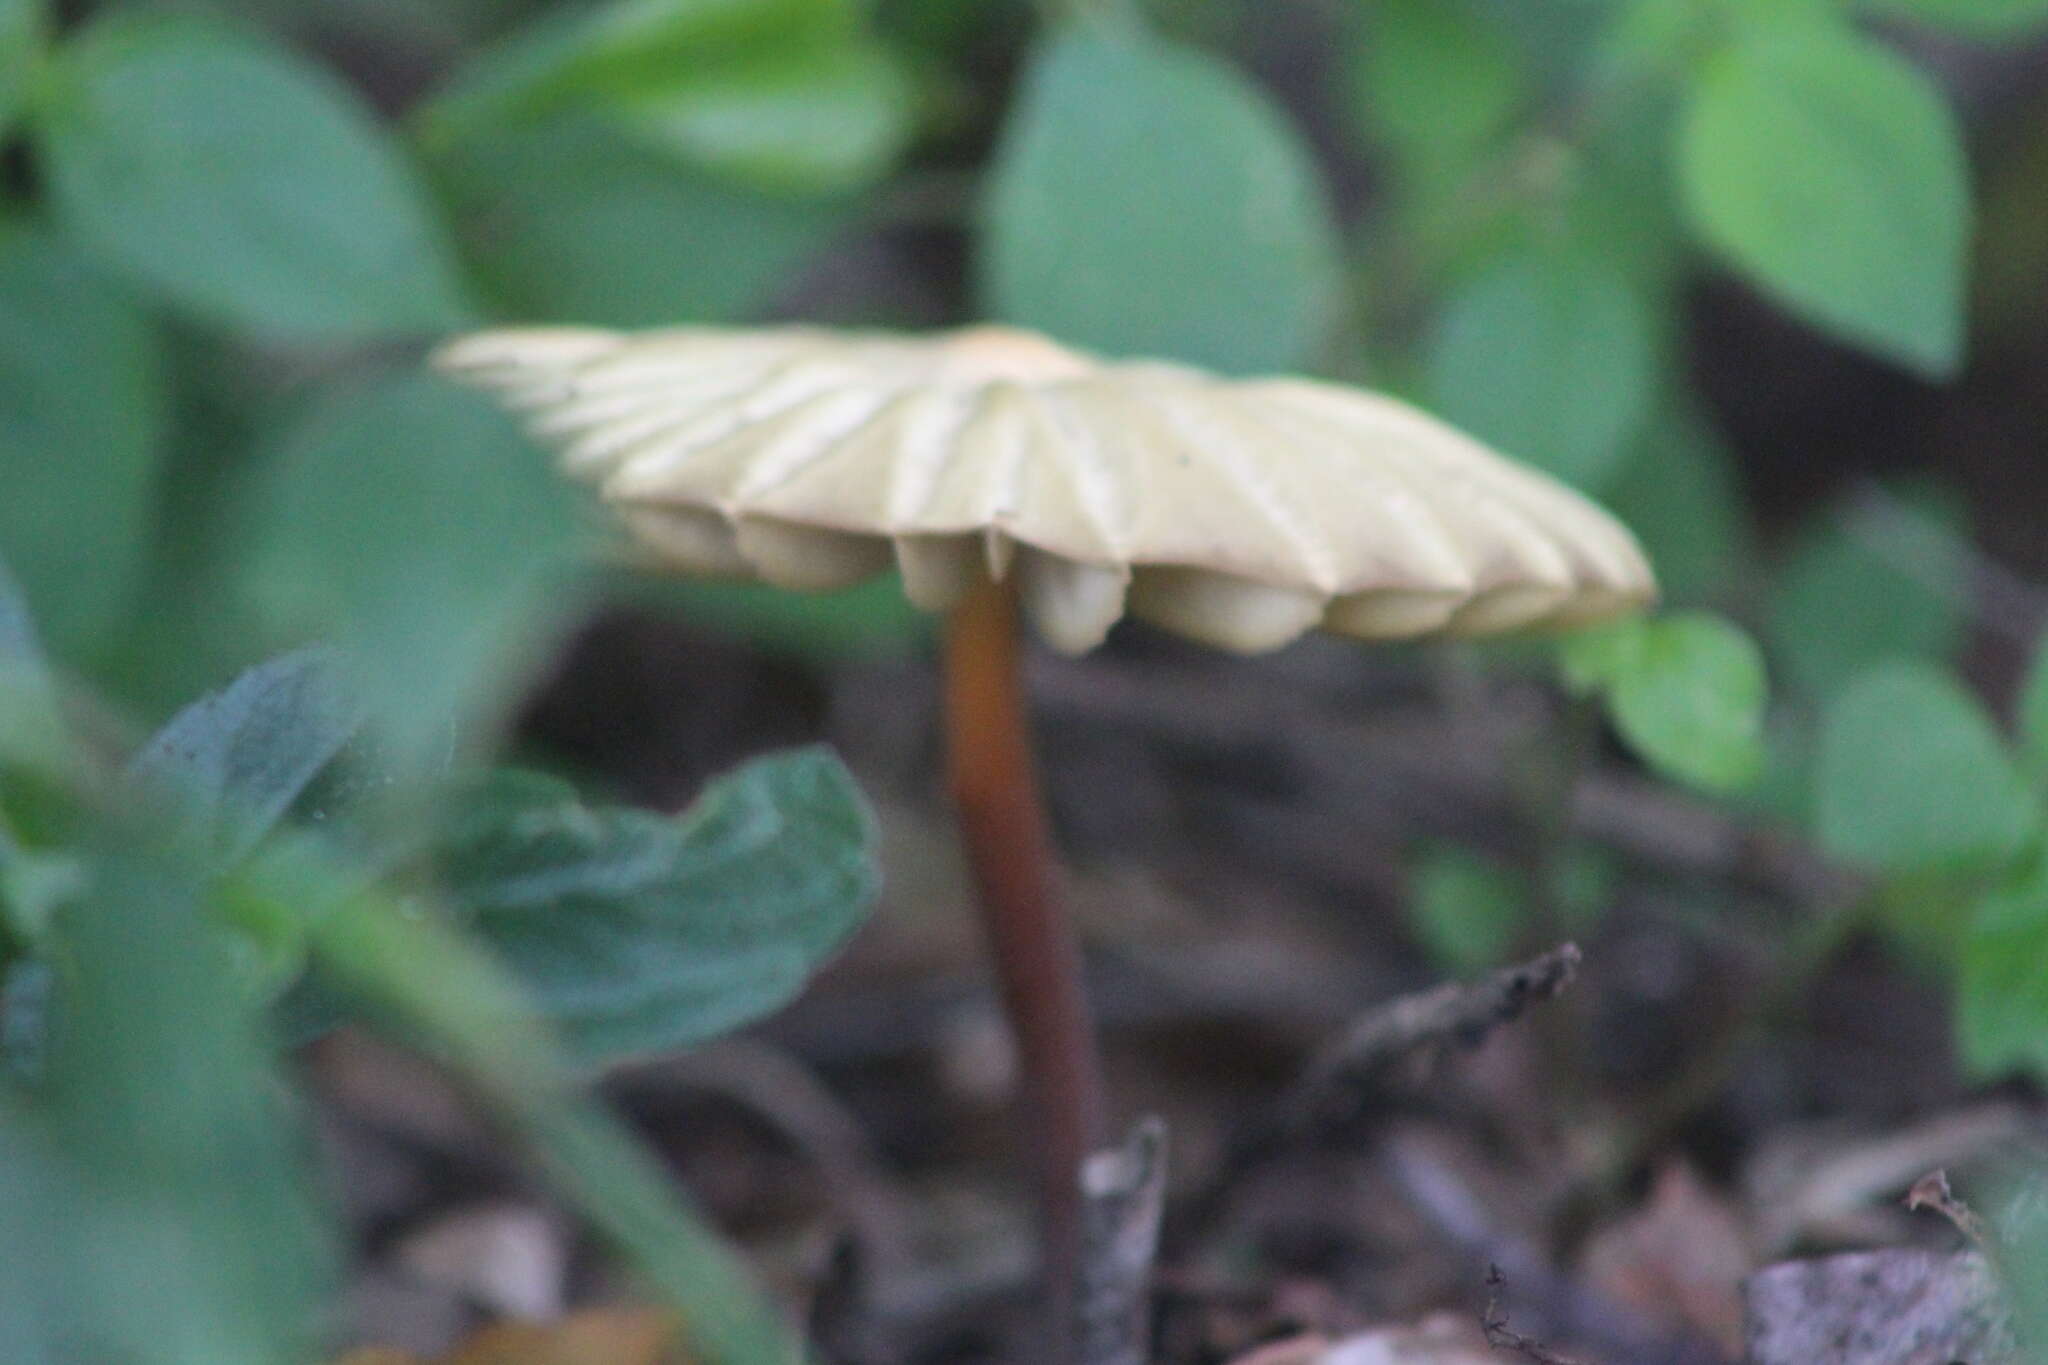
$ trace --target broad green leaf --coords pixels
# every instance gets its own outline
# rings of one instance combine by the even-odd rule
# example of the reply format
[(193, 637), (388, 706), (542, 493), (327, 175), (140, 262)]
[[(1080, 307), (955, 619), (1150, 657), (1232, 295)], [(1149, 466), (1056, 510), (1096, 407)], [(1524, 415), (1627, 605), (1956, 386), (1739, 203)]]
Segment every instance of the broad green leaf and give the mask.
[(1752, 529), (1732, 457), (1699, 417), (1673, 414), (1654, 421), (1607, 490), (1606, 500), (1618, 517), (1638, 536), (1654, 568), (1665, 599), (1683, 604), (1712, 598), (1750, 569), (1754, 550)]
[(1351, 73), (1356, 100), (1371, 134), (1389, 145), (1409, 174), (1435, 176), (1444, 161), (1462, 165), (1473, 150), (1499, 134), (1531, 93), (1514, 40), (1484, 12), (1453, 0), (1382, 0), (1369, 8), (1369, 23), (1356, 41)]
[(890, 168), (909, 136), (911, 107), (908, 81), (893, 58), (877, 44), (843, 43), (820, 47), (776, 50), (743, 65), (726, 66), (675, 88), (625, 98), (617, 112), (630, 132), (744, 184), (766, 190), (810, 194), (849, 190), (874, 182)]
[(51, 646), (62, 658), (97, 654), (113, 643), (132, 606), (147, 549), (165, 415), (159, 338), (125, 293), (53, 237), (34, 231), (0, 232), (0, 490), (0, 551), (23, 587)]
[(655, 1159), (613, 1118), (576, 1087), (553, 1038), (521, 1003), (519, 990), (483, 952), (434, 917), (408, 913), (409, 908), (361, 891), (353, 878), (315, 861), (286, 858), (298, 849), (286, 843), (269, 862), (267, 882), (243, 884), (242, 896), (273, 903), (263, 915), (286, 913), (310, 901), (333, 903), (315, 924), (320, 963), (328, 974), (431, 1046), (531, 1149), (567, 1201), (621, 1252), (684, 1323), (696, 1357), (726, 1365), (801, 1365), (804, 1354), (741, 1260), (685, 1201)]
[(2034, 658), (2022, 687), (2019, 699), (2017, 720), (2019, 747), (2023, 766), (2037, 783), (2048, 789), (2048, 632), (2037, 643)]
[(341, 338), (444, 329), (467, 317), (442, 232), (400, 154), (354, 97), (331, 77), (286, 52), (210, 22), (122, 11), (104, 19), (63, 49), (55, 66), (55, 93), (37, 128), (57, 215), (82, 241), (172, 303), (212, 322), (281, 339)]
[(447, 152), (478, 136), (566, 114), (605, 116), (665, 152), (752, 188), (799, 193), (837, 192), (870, 183), (890, 168), (911, 132), (912, 99), (908, 81), (897, 59), (867, 31), (863, 7), (848, 0), (623, 0), (588, 12), (551, 13), (473, 63), (419, 117), (429, 147)]
[(0, 761), (26, 760), (39, 763), (51, 757), (62, 742), (63, 727), (57, 691), (24, 595), (4, 563), (0, 560)]
[(516, 317), (619, 326), (742, 319), (759, 311), (790, 275), (851, 221), (851, 205), (839, 200), (794, 200), (733, 187), (657, 153), (614, 126), (586, 117), (543, 121), (515, 131), (486, 133), (451, 150), (437, 168), (474, 266), (496, 305)]
[(2009, 861), (2034, 831), (2042, 812), (1980, 704), (1949, 673), (1923, 662), (1884, 664), (1860, 676), (1825, 709), (1816, 760), (1816, 834), (1823, 849), (1840, 860), (1887, 873), (1974, 871)]
[(1434, 961), (1451, 972), (1471, 972), (1498, 964), (1508, 956), (1527, 919), (1527, 901), (1523, 886), (1508, 870), (1465, 850), (1441, 846), (1425, 852), (1411, 873), (1408, 903), (1410, 926)]
[(1077, 26), (1058, 31), (1033, 55), (999, 141), (984, 207), (984, 232), (977, 263), (982, 307), (993, 315), (1111, 355), (1161, 355), (1236, 373), (1298, 369), (1311, 361), (1339, 312), (1343, 268), (1330, 205), (1309, 152), (1281, 113), (1236, 71), (1197, 51), (1114, 29)]
[(1746, 633), (1717, 615), (1694, 612), (1630, 619), (1576, 633), (1563, 641), (1558, 658), (1566, 684), (1575, 692), (1605, 691), (1613, 723), (1632, 749), (1666, 777), (1715, 791), (1729, 791), (1749, 785), (1763, 772), (1766, 756), (1763, 731), (1768, 686), (1761, 651)]
[(6, 134), (28, 99), (30, 86), (45, 55), (47, 20), (44, 0), (0, 0), (0, 135)]
[(1449, 420), (1505, 451), (1584, 489), (1598, 489), (1618, 469), (1628, 446), (1649, 416), (1658, 376), (1657, 331), (1646, 302), (1631, 282), (1590, 253), (1537, 247), (1517, 250), (1447, 299), (1427, 356), (1427, 388), (1435, 407)]
[(252, 523), (261, 529), (250, 565), (250, 589), (281, 628), (326, 635), (343, 650), (350, 693), (361, 696), (398, 769), (439, 761), (456, 718), (508, 704), (538, 653), (550, 644), (580, 595), (566, 579), (578, 544), (570, 491), (552, 476), (544, 459), (494, 404), (423, 375), (404, 375), (330, 396), (290, 430), (269, 459), (255, 490)]
[(40, 1312), (67, 1360), (117, 1360), (138, 1365), (264, 1365), (313, 1357), (319, 1339), (330, 1252), (315, 1210), (304, 1140), (285, 1120), (273, 1055), (239, 992), (223, 988), (233, 972), (224, 938), (210, 923), (191, 876), (174, 862), (121, 851), (96, 860), (90, 895), (58, 918), (62, 964), (47, 1075), (26, 1118), (49, 1145), (30, 1173), (31, 1197), (51, 1215), (38, 1236), (11, 1229), (51, 1272)]
[(207, 854), (230, 862), (247, 853), (338, 754), (359, 725), (361, 713), (338, 692), (336, 674), (339, 661), (327, 650), (306, 648), (249, 670), (225, 688), (183, 709), (136, 754), (128, 766), (130, 780), (178, 802), (177, 826), (190, 831)]
[(542, 1014), (561, 1028), (580, 1054), (593, 1061), (687, 1046), (740, 1026), (787, 1003), (864, 918), (876, 888), (872, 824), (852, 778), (829, 752), (815, 748), (758, 760), (711, 785), (681, 818), (585, 804), (568, 785), (531, 775), (507, 775), (460, 811), (441, 852), (442, 879), (454, 904), (513, 967)]
[(1633, 750), (1664, 776), (1712, 791), (1724, 791), (1746, 786), (1762, 774), (1765, 758), (1762, 730), (1768, 688), (1761, 651), (1747, 634), (1723, 618), (1703, 613), (1678, 613), (1641, 621), (1639, 643), (1610, 684), (1609, 707), (1618, 730)]
[(1964, 287), (1972, 211), (1966, 161), (1957, 119), (1929, 78), (1885, 48), (1838, 25), (1767, 29), (1717, 55), (1701, 70), (1692, 93), (1678, 148), (1685, 211), (1701, 240), (1784, 305), (1842, 338), (1936, 378), (1952, 375), (1962, 363)]
[(586, 10), (544, 15), (471, 63), (435, 99), (423, 117), (432, 137), (466, 136), (487, 123), (544, 114), (575, 95), (641, 92), (673, 87), (701, 73), (787, 45), (820, 43), (858, 33), (861, 7), (847, 0), (615, 0)]
[(1877, 12), (1951, 30), (1966, 37), (1993, 39), (2027, 36), (2031, 30), (2048, 26), (2048, 0), (1868, 0), (1868, 7)]
[(1967, 600), (1966, 528), (1959, 505), (1937, 491), (1847, 498), (1830, 507), (1799, 541), (1773, 581), (1765, 626), (1775, 656), (1788, 676), (1815, 698), (1825, 699), (1870, 666), (1891, 658), (1948, 658), (1960, 644), (1963, 626), (1960, 604)]
[(1635, 0), (1631, 3), (1609, 6), (1609, 15), (1595, 41), (1592, 66), (1597, 78), (1611, 84), (1633, 81), (1666, 81), (1684, 68), (1704, 33), (1722, 16), (1692, 0)]
[(2015, 1070), (2048, 1077), (2048, 972), (2041, 968), (2048, 959), (2048, 859), (2036, 858), (2034, 866), (2010, 878), (1978, 900), (1963, 936), (1956, 1002), (1959, 1049), (1965, 1066), (1975, 1075), (1987, 1078)]
[(1558, 646), (1560, 673), (1567, 687), (1575, 694), (1586, 695), (1611, 687), (1635, 665), (1646, 641), (1645, 618), (1629, 617), (1622, 620), (1573, 632), (1563, 637)]

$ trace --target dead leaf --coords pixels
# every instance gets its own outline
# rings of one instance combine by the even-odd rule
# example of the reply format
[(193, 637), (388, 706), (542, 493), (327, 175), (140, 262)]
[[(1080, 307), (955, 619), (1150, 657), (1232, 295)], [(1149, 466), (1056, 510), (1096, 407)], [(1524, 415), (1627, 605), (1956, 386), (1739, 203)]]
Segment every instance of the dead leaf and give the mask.
[(1315, 1365), (1496, 1365), (1503, 1359), (1492, 1350), (1470, 1320), (1460, 1315), (1437, 1314), (1414, 1326), (1380, 1328), (1343, 1339), (1327, 1348), (1315, 1361)]
[(1583, 1255), (1583, 1273), (1603, 1293), (1640, 1311), (1648, 1319), (1692, 1327), (1716, 1342), (1732, 1357), (1741, 1354), (1743, 1322), (1740, 1282), (1753, 1268), (1743, 1224), (1727, 1200), (1720, 1198), (1683, 1162), (1671, 1162), (1660, 1170), (1646, 1202), (1627, 1217), (1599, 1232)]
[(1755, 1365), (1945, 1365), (1962, 1360), (1974, 1365), (2019, 1365), (2020, 1359), (1992, 1274), (1980, 1254), (1895, 1249), (1782, 1263), (1756, 1273), (1747, 1282), (1749, 1360)]
[(379, 1348), (355, 1351), (341, 1358), (335, 1365), (687, 1365), (687, 1358), (673, 1342), (676, 1335), (673, 1319), (658, 1310), (640, 1308), (591, 1309), (548, 1324), (511, 1323), (489, 1327), (473, 1335), (454, 1352), (433, 1362), (402, 1352)]

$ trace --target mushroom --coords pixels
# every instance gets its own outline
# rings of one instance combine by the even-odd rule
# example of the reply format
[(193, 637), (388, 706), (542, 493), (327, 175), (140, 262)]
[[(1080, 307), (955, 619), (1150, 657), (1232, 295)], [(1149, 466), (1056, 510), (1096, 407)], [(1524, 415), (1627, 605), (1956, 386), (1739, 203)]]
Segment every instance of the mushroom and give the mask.
[(1299, 378), (1224, 379), (1174, 363), (1101, 360), (1023, 330), (987, 325), (927, 336), (789, 327), (740, 330), (690, 327), (631, 334), (576, 328), (508, 328), (456, 339), (436, 355), (441, 370), (498, 394), (619, 512), (643, 552), (664, 567), (812, 590), (846, 586), (894, 566), (912, 603), (947, 615), (943, 661), (949, 777), (1033, 1107), (1042, 1168), (1047, 1278), (1056, 1324), (1071, 1321), (1081, 1248), (1079, 1163), (1106, 1139), (1105, 1105), (1074, 935), (1059, 905), (1018, 680), (1018, 609), (1052, 648), (1073, 655), (1092, 649), (1124, 613), (1237, 653), (1274, 650), (1313, 627), (1372, 640), (1578, 626), (1613, 617), (1652, 600), (1654, 578), (1631, 534), (1587, 500), (1404, 403), (1354, 388)]

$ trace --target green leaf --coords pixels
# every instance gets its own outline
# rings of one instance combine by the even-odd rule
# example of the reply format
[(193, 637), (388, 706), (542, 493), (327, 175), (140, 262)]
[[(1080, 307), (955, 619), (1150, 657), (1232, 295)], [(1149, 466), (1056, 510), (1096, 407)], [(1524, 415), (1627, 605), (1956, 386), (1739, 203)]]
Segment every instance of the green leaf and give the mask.
[(751, 188), (808, 194), (849, 190), (875, 181), (892, 166), (913, 129), (909, 80), (893, 54), (867, 32), (861, 6), (842, 0), (623, 0), (592, 12), (549, 15), (473, 63), (420, 117), (428, 145), (445, 151), (493, 129), (508, 130), (561, 114), (602, 115), (667, 153)]
[(304, 1137), (286, 1122), (268, 1040), (260, 1037), (244, 997), (223, 986), (233, 972), (226, 944), (209, 920), (189, 872), (171, 861), (119, 851), (96, 860), (90, 895), (57, 919), (62, 952), (48, 1071), (30, 1106), (0, 1097), (17, 1125), (39, 1138), (43, 1150), (24, 1167), (19, 1147), (0, 1154), (9, 1164), (0, 1181), (43, 1217), (34, 1231), (10, 1223), (10, 1235), (35, 1248), (47, 1291), (37, 1305), (44, 1330), (65, 1347), (60, 1360), (121, 1360), (136, 1365), (268, 1365), (316, 1356), (331, 1253), (312, 1198)]
[(1581, 488), (1598, 489), (1618, 469), (1627, 448), (1650, 414), (1659, 371), (1655, 323), (1641, 294), (1610, 265), (1585, 252), (1538, 247), (1516, 251), (1447, 299), (1427, 355), (1425, 376), (1433, 404), (1445, 417), (1478, 437)]
[(45, 55), (48, 21), (43, 0), (0, 0), (0, 135), (7, 133), (29, 99), (30, 86)]
[(258, 917), (284, 913), (311, 901), (332, 905), (314, 924), (321, 967), (355, 993), (375, 1003), (435, 1050), (530, 1148), (569, 1202), (632, 1263), (684, 1324), (695, 1355), (725, 1365), (800, 1365), (805, 1355), (740, 1259), (683, 1199), (658, 1163), (618, 1122), (575, 1087), (558, 1049), (493, 962), (438, 920), (361, 891), (355, 882), (288, 846), (270, 860), (264, 884), (243, 883), (243, 896), (272, 903)]
[(1731, 453), (1698, 416), (1668, 415), (1654, 421), (1606, 492), (1606, 500), (1617, 516), (1637, 535), (1654, 567), (1665, 599), (1680, 603), (1712, 599), (1747, 571), (1752, 561), (1754, 536)]
[(553, 118), (524, 128), (480, 135), (451, 150), (436, 168), (475, 268), (499, 308), (513, 316), (615, 326), (740, 319), (756, 313), (791, 274), (851, 221), (851, 206), (839, 200), (793, 200), (736, 188), (673, 161), (599, 119)]
[(57, 692), (24, 595), (4, 563), (0, 560), (0, 761), (27, 759), (38, 763), (49, 758), (61, 744), (63, 727)]
[(1963, 36), (1988, 40), (2021, 36), (2029, 30), (2048, 25), (2048, 0), (1868, 0), (1868, 7), (1878, 12), (1953, 31)]
[(1411, 927), (1435, 963), (1452, 972), (1471, 972), (1495, 965), (1507, 957), (1527, 919), (1527, 901), (1520, 880), (1493, 862), (1462, 849), (1446, 846), (1427, 849), (1411, 872), (1408, 904)]
[(207, 22), (128, 12), (106, 18), (61, 50), (55, 92), (37, 128), (58, 216), (83, 241), (172, 303), (212, 322), (284, 339), (343, 338), (448, 328), (467, 316), (443, 236), (403, 159), (353, 96), (331, 77), (279, 49)]
[(249, 589), (281, 629), (328, 635), (343, 651), (350, 693), (362, 697), (398, 771), (440, 761), (453, 719), (509, 704), (531, 664), (550, 644), (580, 597), (567, 581), (578, 543), (570, 490), (552, 475), (545, 459), (494, 404), (426, 376), (407, 374), (365, 388), (336, 391), (290, 429), (268, 460), (252, 496), (258, 540), (248, 561)]
[(1825, 699), (1875, 663), (1904, 657), (1948, 658), (1960, 644), (1963, 627), (1960, 603), (1967, 601), (1966, 527), (1959, 504), (1938, 489), (1850, 497), (1834, 505), (1802, 536), (1774, 580), (1765, 625), (1774, 654), (1792, 680), (1816, 698)]
[(563, 1029), (581, 1056), (596, 1061), (687, 1046), (736, 1028), (786, 1004), (863, 920), (877, 886), (871, 819), (849, 774), (827, 750), (809, 749), (761, 759), (712, 784), (682, 818), (584, 804), (568, 785), (531, 775), (507, 775), (461, 812), (440, 853), (444, 882), (455, 905), (510, 963), (542, 1014)]
[(1383, 0), (1371, 7), (1371, 23), (1354, 48), (1351, 73), (1356, 99), (1371, 133), (1393, 150), (1407, 174), (1436, 176), (1444, 162), (1459, 163), (1502, 131), (1531, 93), (1514, 40), (1486, 15), (1467, 5), (1443, 0)]
[(1998, 866), (2016, 854), (2036, 828), (2041, 810), (1980, 704), (1949, 674), (1930, 664), (1907, 662), (1882, 665), (1858, 677), (1824, 712), (1816, 763), (1816, 834), (1823, 849), (1838, 859), (1888, 873), (1965, 872)]
[(879, 180), (891, 167), (910, 135), (910, 90), (905, 76), (891, 55), (875, 44), (836, 44), (825, 48), (774, 51), (745, 65), (723, 68), (679, 88), (623, 100), (618, 111), (629, 131), (741, 183), (770, 191), (810, 194), (851, 190)]
[(2048, 633), (2044, 633), (2036, 645), (2035, 654), (2019, 695), (2017, 721), (2020, 757), (2024, 768), (2037, 783), (2048, 790)]
[(21, 583), (53, 648), (64, 658), (98, 654), (112, 644), (132, 607), (147, 549), (166, 416), (158, 335), (126, 295), (58, 241), (39, 232), (0, 232), (0, 488), (0, 548)]
[(1958, 1041), (1963, 1063), (1973, 1075), (1986, 1079), (2017, 1070), (2048, 1077), (2048, 973), (2041, 969), (2048, 956), (2048, 859), (2036, 858), (2035, 865), (1982, 896), (1974, 908), (1963, 939), (1956, 1001)]
[(991, 314), (1112, 355), (1158, 355), (1237, 373), (1297, 369), (1309, 363), (1334, 323), (1343, 277), (1337, 230), (1315, 163), (1283, 115), (1236, 71), (1198, 52), (1138, 35), (1076, 26), (1058, 32), (1034, 54), (1002, 133), (984, 206), (985, 230), (977, 261), (982, 307)]
[(1567, 637), (1559, 655), (1567, 683), (1577, 692), (1605, 689), (1611, 718), (1629, 747), (1664, 776), (1712, 791), (1729, 791), (1754, 783), (1765, 767), (1763, 730), (1768, 683), (1760, 649), (1744, 631), (1716, 615), (1695, 612), (1631, 619)]
[(135, 755), (127, 767), (130, 781), (179, 800), (178, 823), (212, 856), (230, 863), (248, 852), (339, 753), (360, 724), (360, 712), (336, 690), (337, 659), (326, 649), (305, 649), (252, 668), (225, 688), (182, 710)]
[(1685, 210), (1699, 238), (1786, 307), (1848, 341), (1935, 378), (1953, 375), (1962, 361), (1964, 288), (1972, 212), (1966, 160), (1958, 122), (1936, 86), (1891, 51), (1840, 26), (1769, 28), (1729, 47), (1701, 69), (1683, 125), (1678, 152)]
[(1582, 696), (1611, 687), (1634, 666), (1646, 639), (1645, 618), (1629, 617), (1619, 621), (1572, 632), (1558, 642), (1558, 655), (1561, 675), (1569, 691)]

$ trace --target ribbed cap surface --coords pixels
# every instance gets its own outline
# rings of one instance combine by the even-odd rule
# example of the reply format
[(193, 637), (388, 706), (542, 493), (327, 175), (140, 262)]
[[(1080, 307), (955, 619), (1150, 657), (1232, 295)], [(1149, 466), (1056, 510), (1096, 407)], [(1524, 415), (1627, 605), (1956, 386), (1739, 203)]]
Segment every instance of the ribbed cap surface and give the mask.
[(1027, 611), (1052, 646), (1076, 654), (1095, 646), (1125, 610), (1171, 630), (1239, 652), (1277, 648), (1311, 627), (1376, 639), (1581, 624), (1624, 613), (1654, 598), (1653, 575), (1630, 533), (1590, 501), (1403, 403), (1358, 389), (1303, 379), (1230, 380), (1166, 362), (1103, 362), (1027, 332), (989, 326), (923, 336), (785, 329), (682, 328), (632, 334), (583, 329), (501, 329), (454, 340), (435, 357), (441, 370), (502, 395), (561, 456), (567, 471), (596, 485), (655, 559), (685, 571), (755, 578), (802, 590), (842, 587), (896, 564), (915, 603), (943, 610), (982, 574), (1017, 575)]

